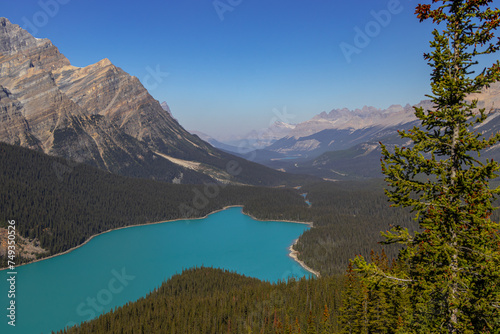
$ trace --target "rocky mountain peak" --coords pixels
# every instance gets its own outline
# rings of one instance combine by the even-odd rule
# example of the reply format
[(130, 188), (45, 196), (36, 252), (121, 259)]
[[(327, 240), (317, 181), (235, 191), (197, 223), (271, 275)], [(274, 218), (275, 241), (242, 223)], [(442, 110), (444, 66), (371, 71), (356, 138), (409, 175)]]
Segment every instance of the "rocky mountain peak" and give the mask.
[(380, 109), (370, 106), (363, 106), (363, 107), (358, 114), (362, 114), (367, 115), (374, 113), (380, 112)]
[(280, 121), (276, 121), (271, 127), (278, 128), (287, 129), (291, 129), (295, 128), (295, 124), (291, 124)]
[[(95, 64), (80, 68), (72, 65), (49, 40), (37, 39), (18, 26), (3, 18), (0, 23), (0, 141), (39, 150), (45, 153), (92, 165), (114, 173), (136, 177), (149, 177), (169, 182), (198, 183), (216, 182), (261, 185), (279, 185), (297, 178), (253, 163), (218, 150), (188, 132), (171, 116), (170, 109), (153, 98), (139, 80), (113, 64), (106, 58)], [(239, 169), (246, 171), (240, 175), (232, 173), (234, 162)]]
[(0, 52), (4, 55), (11, 55), (23, 51), (38, 47), (45, 44), (51, 44), (49, 40), (45, 39), (38, 39), (34, 37), (27, 32), (18, 25), (11, 23), (7, 18), (1, 17), (0, 20)]
[(101, 60), (94, 65), (102, 67), (113, 65), (111, 61), (107, 58), (105, 58)]
[(156, 173), (167, 180), (175, 175), (174, 169), (163, 172), (148, 170), (144, 161), (155, 164), (153, 157), (156, 152), (185, 159), (189, 155), (207, 156), (209, 146), (183, 129), (160, 105), (141, 84), (139, 80), (112, 64), (106, 57), (95, 64), (81, 68), (72, 66), (67, 58), (47, 39), (37, 39), (19, 26), (3, 17), (0, 21), (0, 95), (0, 141), (29, 147), (51, 154), (90, 164), (114, 172), (130, 170), (134, 173)]
[(171, 111), (166, 101), (164, 101), (160, 104), (162, 108), (162, 109), (168, 113), (171, 114)]
[(323, 112), (315, 116), (311, 119), (305, 122), (299, 124), (291, 131), (290, 136), (297, 138), (308, 136), (321, 131), (334, 129), (341, 130), (355, 130), (364, 129), (372, 127), (387, 127), (414, 121), (415, 117), (412, 108), (408, 106), (403, 108), (401, 105), (392, 105), (386, 109), (380, 109), (370, 106), (364, 106), (360, 109), (351, 110), (347, 108), (333, 109), (329, 113)]
[(165, 112), (167, 112), (167, 113), (171, 118), (176, 120), (173, 116), (173, 115), (170, 108), (167, 103), (166, 101), (163, 101), (160, 105)]

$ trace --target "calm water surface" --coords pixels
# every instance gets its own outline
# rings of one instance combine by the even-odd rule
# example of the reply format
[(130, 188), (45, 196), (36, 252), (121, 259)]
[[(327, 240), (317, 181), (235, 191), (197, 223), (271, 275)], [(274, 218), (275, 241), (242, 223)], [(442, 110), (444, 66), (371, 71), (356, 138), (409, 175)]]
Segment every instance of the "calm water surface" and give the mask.
[(48, 333), (92, 318), (115, 307), (142, 297), (173, 275), (193, 266), (219, 267), (264, 280), (275, 281), (292, 277), (301, 277), (311, 275), (288, 256), (288, 248), (296, 238), (309, 228), (307, 225), (281, 222), (260, 222), (242, 214), (241, 208), (230, 208), (199, 220), (187, 220), (123, 229), (97, 236), (86, 245), (67, 254), (17, 268), (16, 283), (16, 327), (9, 326), (7, 315), (9, 285), (7, 271), (0, 271), (0, 296), (1, 314), (0, 333)]

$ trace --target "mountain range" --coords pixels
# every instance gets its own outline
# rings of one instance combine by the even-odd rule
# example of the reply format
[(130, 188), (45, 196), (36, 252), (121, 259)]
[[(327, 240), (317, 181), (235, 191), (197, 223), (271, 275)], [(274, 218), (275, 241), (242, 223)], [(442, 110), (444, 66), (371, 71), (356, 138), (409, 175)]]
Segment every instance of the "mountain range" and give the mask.
[[(397, 130), (405, 130), (418, 126), (419, 122), (414, 115), (414, 107), (409, 105), (393, 105), (386, 109), (380, 109), (366, 106), (361, 109), (334, 109), (328, 113), (323, 112), (304, 122), (289, 127), (286, 134), (272, 142), (269, 146), (239, 155), (275, 169), (293, 173), (303, 173), (317, 176), (325, 179), (334, 180), (381, 177), (380, 161), (381, 153), (379, 141), (390, 147), (396, 145), (408, 144), (397, 135)], [(479, 93), (473, 94), (468, 98), (478, 100), (478, 107), (485, 108), (491, 112), (489, 119), (482, 124), (478, 124), (474, 127), (487, 137), (500, 131), (499, 107), (500, 103), (500, 83), (496, 83)], [(483, 157), (494, 158), (500, 158), (500, 145), (485, 150)], [(434, 108), (430, 100), (423, 100), (415, 107), (423, 107), (425, 111)], [(240, 153), (226, 146), (225, 149), (236, 154)], [(215, 147), (223, 147), (222, 143), (212, 142)]]
[[(298, 124), (290, 124), (277, 121), (265, 129), (222, 141), (200, 132), (189, 133), (176, 120), (166, 102), (160, 103), (152, 97), (136, 77), (130, 75), (106, 58), (94, 64), (82, 68), (73, 66), (48, 39), (38, 39), (5, 18), (0, 19), (0, 141), (25, 147), (78, 162), (86, 163), (113, 173), (129, 176), (150, 178), (175, 183), (203, 183), (210, 182), (259, 185), (297, 185), (313, 178), (301, 174), (306, 174), (332, 180), (381, 176), (379, 162), (381, 141), (389, 146), (402, 143), (396, 131), (419, 126), (412, 106), (393, 105), (386, 109), (367, 107), (355, 110), (339, 109), (321, 113), (309, 120)], [(499, 104), (500, 100), (500, 83), (469, 97), (479, 100), (479, 107), (485, 107), (494, 112), (487, 122), (476, 126), (485, 135), (500, 132)], [(484, 157), (499, 157), (500, 147), (495, 146), (485, 152)], [(431, 101), (422, 101), (417, 106), (432, 109)]]
[(26, 147), (49, 154), (92, 165), (111, 172), (129, 176), (150, 178), (179, 183), (219, 182), (236, 184), (279, 185), (303, 179), (294, 175), (289, 175), (248, 161), (219, 150), (184, 129), (173, 117), (167, 103), (161, 104), (152, 97), (136, 77), (130, 75), (107, 59), (82, 68), (71, 65), (69, 60), (47, 39), (38, 39), (5, 18), (0, 19), (0, 141)]
[(214, 146), (223, 150), (238, 154), (244, 154), (251, 151), (264, 149), (283, 137), (288, 136), (295, 127), (296, 125), (277, 120), (268, 127), (257, 130), (252, 130), (243, 134), (215, 136), (210, 135), (197, 130), (189, 131), (192, 133), (197, 135), (201, 138)]
[[(413, 108), (409, 106), (394, 106), (387, 110), (375, 115), (374, 119), (367, 122), (367, 127), (361, 121), (359, 126), (348, 126), (347, 128), (342, 124), (340, 128), (326, 129), (305, 137), (285, 137), (266, 149), (281, 152), (289, 152), (307, 157), (300, 160), (291, 161), (285, 160), (262, 162), (269, 166), (289, 172), (300, 173), (306, 173), (333, 180), (382, 177), (380, 163), (381, 153), (380, 142), (390, 148), (396, 145), (411, 145), (411, 142), (401, 139), (396, 130), (408, 130), (420, 124), (413, 116)], [(500, 97), (500, 83), (496, 83), (479, 94), (475, 94), (469, 99), (478, 99), (480, 107), (484, 107), (492, 113), (486, 122), (474, 126), (474, 130), (481, 133), (486, 138), (500, 131), (500, 111), (498, 104)], [(480, 158), (500, 158), (500, 144), (484, 151)], [(309, 150), (301, 150), (301, 143), (306, 142), (315, 141), (317, 146)], [(427, 110), (432, 109), (431, 101), (423, 101), (416, 105)], [(378, 116), (385, 113), (391, 120), (387, 122)], [(358, 118), (355, 111), (352, 118)]]

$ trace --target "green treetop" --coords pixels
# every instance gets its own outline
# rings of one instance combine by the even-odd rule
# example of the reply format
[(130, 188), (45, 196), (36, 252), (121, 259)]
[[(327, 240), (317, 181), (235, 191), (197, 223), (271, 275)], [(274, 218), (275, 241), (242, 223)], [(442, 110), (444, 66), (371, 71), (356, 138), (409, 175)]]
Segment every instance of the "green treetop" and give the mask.
[(388, 183), (387, 196), (394, 206), (409, 207), (414, 211), (421, 231), (412, 235), (405, 229), (397, 227), (383, 234), (387, 243), (400, 243), (406, 246), (400, 253), (400, 261), (406, 264), (407, 271), (399, 276), (391, 275), (374, 264), (368, 264), (361, 256), (355, 259), (356, 267), (373, 283), (383, 281), (393, 285), (394, 289), (402, 288), (411, 297), (406, 333), (500, 333), (500, 225), (489, 218), (494, 209), (493, 202), (500, 189), (491, 189), (489, 184), (499, 169), (498, 163), (492, 160), (481, 160), (480, 152), (500, 142), (500, 133), (486, 139), (474, 129), (474, 125), (484, 122), (493, 110), (478, 109), (478, 102), (467, 97), (500, 80), (500, 61), (482, 69), (478, 63), (482, 55), (492, 54), (500, 49), (500, 40), (494, 36), (500, 24), (500, 10), (492, 8), (492, 0), (433, 0), (431, 4), (419, 4), (416, 9), (417, 17), (422, 21), (431, 19), (440, 28), (433, 31), (434, 38), (430, 43), (433, 52), (423, 55), (432, 69), (431, 81), (433, 109), (415, 108), (415, 115), (421, 122), (421, 126), (399, 133), (400, 137), (411, 140), (410, 146), (390, 149), (382, 145), (382, 169)]

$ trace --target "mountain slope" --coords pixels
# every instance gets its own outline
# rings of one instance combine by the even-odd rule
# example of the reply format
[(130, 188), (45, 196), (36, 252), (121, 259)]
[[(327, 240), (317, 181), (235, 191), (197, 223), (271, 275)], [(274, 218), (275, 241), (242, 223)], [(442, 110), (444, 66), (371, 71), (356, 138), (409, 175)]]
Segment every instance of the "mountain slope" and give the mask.
[[(396, 129), (390, 129), (385, 136), (366, 141), (345, 149), (326, 152), (311, 160), (299, 162), (292, 166), (290, 164), (283, 169), (289, 172), (304, 173), (319, 176), (324, 178), (337, 180), (342, 179), (382, 177), (380, 164), (381, 152), (379, 141), (383, 143), (390, 149), (396, 145), (401, 146), (407, 146), (411, 145), (411, 141), (401, 139), (398, 135)], [(497, 103), (500, 102), (500, 83), (495, 83), (491, 87), (483, 89), (483, 93), (471, 95), (469, 99), (478, 99), (480, 107), (484, 108), (491, 113), (488, 119), (484, 123), (473, 126), (473, 130), (481, 133), (485, 139), (500, 132), (500, 110)], [(483, 161), (486, 159), (500, 159), (500, 144), (484, 150), (480, 157), (475, 157)], [(397, 130), (405, 130), (418, 125), (418, 122), (411, 122), (397, 126)]]
[[(294, 173), (304, 173), (335, 180), (364, 178), (381, 177), (380, 162), (381, 152), (379, 142), (383, 143), (390, 148), (396, 145), (412, 145), (397, 136), (397, 130), (407, 130), (420, 124), (413, 114), (413, 108), (407, 105), (406, 107), (393, 106), (387, 110), (380, 110), (370, 107), (366, 107), (361, 110), (348, 111), (347, 109), (334, 110), (328, 114), (323, 113), (306, 122), (297, 125), (291, 135), (281, 139), (267, 148), (267, 150), (287, 155), (294, 159), (262, 159), (257, 161), (271, 167)], [(483, 108), (492, 113), (486, 122), (474, 126), (475, 130), (482, 133), (485, 138), (500, 132), (500, 83), (495, 83), (480, 93), (472, 94), (469, 99), (477, 99), (479, 107)], [(500, 144), (487, 149), (482, 153), (481, 158), (500, 159)], [(433, 109), (430, 101), (422, 101), (416, 106), (422, 106), (424, 110)]]
[[(254, 186), (170, 184), (163, 182), (128, 177), (112, 174), (86, 164), (76, 164), (65, 159), (51, 156), (25, 148), (0, 142), (0, 225), (0, 268), (5, 267), (7, 263), (6, 250), (7, 239), (6, 222), (14, 217), (22, 223), (15, 227), (17, 235), (45, 249), (44, 256), (57, 254), (79, 245), (93, 235), (115, 228), (131, 225), (175, 219), (201, 217), (226, 206), (235, 205), (244, 205), (246, 210), (254, 216), (263, 219), (297, 219), (292, 209), (308, 213), (307, 207), (302, 196), (294, 189), (282, 187), (258, 187)], [(31, 254), (19, 251), (16, 255), (16, 264), (32, 259)]]
[[(394, 105), (386, 109), (377, 109), (373, 107), (365, 107), (361, 110), (335, 109), (328, 113), (324, 112), (303, 123), (298, 124), (290, 134), (265, 149), (290, 156), (296, 156), (311, 159), (329, 151), (344, 150), (359, 144), (380, 139), (394, 132), (398, 129), (411, 127), (417, 124), (411, 105), (402, 106)], [(429, 107), (429, 101), (422, 101), (419, 106)]]
[[(115, 66), (107, 58), (83, 68), (73, 66), (48, 39), (36, 39), (18, 26), (10, 23), (6, 18), (0, 18), (0, 135), (0, 141), (22, 146), (85, 163), (119, 174), (158, 179), (170, 182), (196, 183), (213, 182), (278, 185), (302, 179), (251, 163), (216, 149), (196, 136), (189, 133), (147, 91), (137, 79)], [(187, 165), (197, 167), (187, 169)]]

